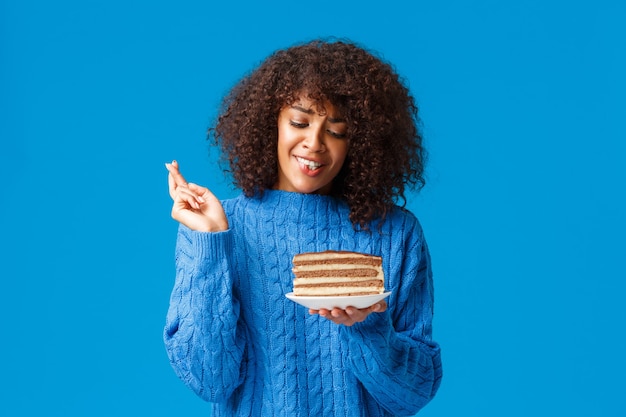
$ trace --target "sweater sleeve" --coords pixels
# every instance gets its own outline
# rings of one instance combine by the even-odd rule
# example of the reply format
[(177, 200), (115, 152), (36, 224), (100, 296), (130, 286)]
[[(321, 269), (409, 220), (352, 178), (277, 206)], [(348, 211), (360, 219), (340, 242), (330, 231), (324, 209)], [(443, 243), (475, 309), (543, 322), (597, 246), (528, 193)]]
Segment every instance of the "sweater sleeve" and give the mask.
[(348, 327), (341, 327), (340, 333), (349, 350), (347, 365), (378, 404), (395, 415), (412, 416), (427, 404), (434, 396), (439, 387), (442, 375), (440, 348), (431, 338), (432, 329), (433, 297), (432, 275), (428, 250), (420, 230), (417, 238), (410, 242), (404, 256), (400, 280), (389, 300), (389, 309), (383, 313), (370, 314), (364, 322)]
[(245, 332), (239, 320), (239, 301), (233, 296), (232, 255), (232, 232), (205, 233), (193, 231), (181, 225), (179, 229), (176, 247), (176, 278), (170, 301), (164, 332), (165, 345), (172, 367), (180, 379), (199, 396), (208, 401), (215, 402), (227, 399), (241, 382), (243, 377), (240, 370), (245, 347)]

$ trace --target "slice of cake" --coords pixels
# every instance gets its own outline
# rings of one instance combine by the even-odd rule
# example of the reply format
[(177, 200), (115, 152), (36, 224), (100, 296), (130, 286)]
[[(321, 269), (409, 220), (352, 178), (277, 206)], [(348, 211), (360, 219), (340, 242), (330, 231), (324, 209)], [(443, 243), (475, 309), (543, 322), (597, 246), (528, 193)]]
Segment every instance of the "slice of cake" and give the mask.
[(379, 294), (384, 292), (384, 275), (382, 269), (382, 258), (378, 256), (346, 251), (325, 251), (296, 254), (293, 259), (293, 270), (295, 277), (293, 281), (293, 291), (295, 296), (349, 296)]

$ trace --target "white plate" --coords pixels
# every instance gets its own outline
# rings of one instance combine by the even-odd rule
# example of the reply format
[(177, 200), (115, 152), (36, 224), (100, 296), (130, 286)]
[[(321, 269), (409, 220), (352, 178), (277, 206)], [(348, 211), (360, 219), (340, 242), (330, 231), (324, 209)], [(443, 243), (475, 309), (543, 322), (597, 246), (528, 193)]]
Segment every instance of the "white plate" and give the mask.
[(385, 298), (391, 294), (391, 292), (385, 292), (381, 294), (366, 295), (360, 296), (296, 296), (291, 292), (284, 295), (289, 299), (307, 308), (318, 310), (323, 308), (329, 310), (336, 307), (342, 309), (351, 306), (359, 309), (368, 307)]

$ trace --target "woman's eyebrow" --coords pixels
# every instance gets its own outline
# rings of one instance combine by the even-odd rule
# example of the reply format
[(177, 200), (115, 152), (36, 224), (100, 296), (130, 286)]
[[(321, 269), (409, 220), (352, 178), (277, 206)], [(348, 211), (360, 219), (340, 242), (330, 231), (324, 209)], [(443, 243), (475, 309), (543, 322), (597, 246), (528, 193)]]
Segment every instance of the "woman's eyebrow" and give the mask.
[(311, 115), (315, 113), (312, 109), (307, 109), (303, 107), (296, 105), (291, 106), (291, 108), (302, 112)]
[[(292, 105), (291, 108), (298, 111), (302, 112), (306, 114), (311, 115), (315, 114), (315, 111), (311, 109), (307, 109), (301, 106), (297, 105)], [(345, 123), (345, 119), (344, 118), (340, 118), (328, 117), (327, 120), (330, 123)]]

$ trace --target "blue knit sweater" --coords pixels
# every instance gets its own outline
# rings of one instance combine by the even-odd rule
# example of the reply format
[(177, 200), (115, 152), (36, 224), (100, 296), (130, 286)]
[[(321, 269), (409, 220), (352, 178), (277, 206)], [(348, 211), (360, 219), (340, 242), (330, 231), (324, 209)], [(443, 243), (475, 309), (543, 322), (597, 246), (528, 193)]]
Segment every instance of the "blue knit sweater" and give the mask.
[[(440, 347), (431, 340), (433, 294), (430, 258), (420, 225), (412, 214), (398, 208), (390, 213), (380, 232), (375, 222), (371, 232), (355, 232), (351, 223), (347, 205), (331, 197), (267, 190), (262, 197), (248, 198), (242, 196), (222, 203), (231, 229), (216, 233), (196, 232), (180, 225), (176, 250), (176, 276), (164, 333), (166, 348), (175, 372), (200, 397), (213, 403), (213, 416), (412, 416), (433, 398), (441, 381)], [(310, 315), (307, 309), (285, 298), (284, 294), (292, 291), (292, 257), (297, 253), (329, 249), (364, 252), (382, 256), (387, 290), (392, 291), (385, 313), (371, 313), (365, 321), (349, 327), (337, 325), (317, 315)]]

